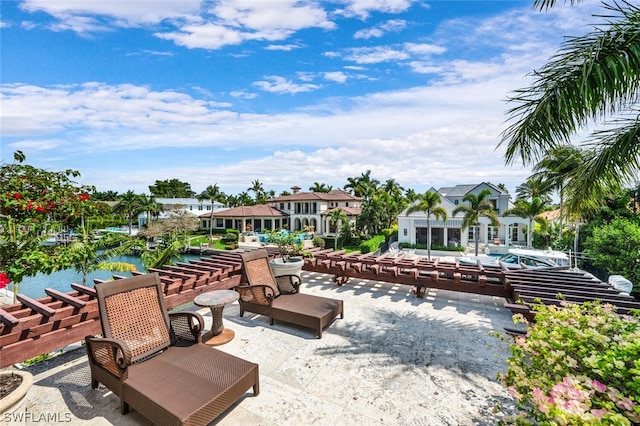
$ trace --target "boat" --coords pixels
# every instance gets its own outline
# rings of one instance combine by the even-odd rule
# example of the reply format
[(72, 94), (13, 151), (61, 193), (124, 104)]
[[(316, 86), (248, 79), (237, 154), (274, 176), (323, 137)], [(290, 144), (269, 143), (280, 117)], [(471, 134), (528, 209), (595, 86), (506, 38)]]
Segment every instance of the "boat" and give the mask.
[(562, 266), (567, 267), (571, 266), (569, 257), (565, 252), (548, 249), (544, 250), (538, 249), (531, 249), (511, 248), (507, 252), (499, 257), (485, 256), (463, 256), (458, 259), (460, 263), (477, 265), (478, 261), (484, 266), (500, 266), (502, 262), (507, 268), (520, 268), (522, 264), (530, 268), (545, 268)]

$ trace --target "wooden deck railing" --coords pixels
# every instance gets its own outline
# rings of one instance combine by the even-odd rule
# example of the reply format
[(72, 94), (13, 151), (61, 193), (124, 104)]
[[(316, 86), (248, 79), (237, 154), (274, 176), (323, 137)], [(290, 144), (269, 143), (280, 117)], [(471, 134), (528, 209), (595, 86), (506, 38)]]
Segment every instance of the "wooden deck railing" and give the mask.
[[(565, 300), (580, 302), (587, 300), (600, 299), (614, 304), (620, 313), (625, 313), (634, 308), (640, 309), (640, 302), (628, 296), (621, 295), (606, 284), (568, 270), (509, 270), (505, 268), (442, 262), (404, 254), (396, 256), (350, 253), (330, 250), (312, 249), (313, 257), (305, 259), (304, 270), (334, 275), (334, 281), (339, 285), (346, 285), (351, 277), (414, 286), (416, 297), (423, 297), (427, 288), (441, 289), (504, 297), (511, 311), (532, 314), (530, 305), (539, 300), (543, 303), (560, 303), (557, 293), (562, 293)], [(85, 335), (95, 335), (101, 332), (94, 288), (72, 283), (72, 292), (64, 293), (51, 289), (45, 289), (47, 296), (37, 300), (18, 294), (18, 303), (0, 308), (0, 368), (61, 348), (84, 339)], [(168, 310), (192, 302), (197, 295), (212, 290), (233, 288), (241, 281), (241, 260), (238, 253), (222, 252), (199, 259), (151, 270), (160, 276)], [(270, 256), (277, 256), (277, 250), (270, 249)], [(122, 276), (114, 275), (114, 279), (122, 279)]]

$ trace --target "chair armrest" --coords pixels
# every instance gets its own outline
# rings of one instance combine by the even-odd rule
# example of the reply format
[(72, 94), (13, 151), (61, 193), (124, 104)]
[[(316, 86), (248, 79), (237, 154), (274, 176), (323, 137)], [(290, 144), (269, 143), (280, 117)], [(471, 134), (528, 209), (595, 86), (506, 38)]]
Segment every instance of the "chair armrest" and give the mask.
[(239, 294), (239, 301), (241, 302), (270, 306), (275, 297), (273, 289), (267, 285), (256, 284), (258, 285), (242, 285), (234, 287)]
[(118, 339), (102, 338), (91, 336), (86, 336), (85, 339), (88, 356), (90, 362), (110, 372), (115, 376), (119, 378), (126, 374), (126, 370), (131, 363), (131, 352), (126, 342)]
[(201, 315), (195, 312), (181, 311), (183, 312), (177, 312), (169, 313), (170, 324), (172, 335), (172, 344), (175, 344), (179, 341), (195, 343), (198, 343), (202, 341), (202, 332), (204, 328), (204, 321)]
[(301, 284), (301, 278), (297, 275), (293, 274), (291, 275), (283, 275), (276, 277), (276, 281), (279, 289), (281, 293), (286, 294), (294, 294), (299, 292), (299, 288)]

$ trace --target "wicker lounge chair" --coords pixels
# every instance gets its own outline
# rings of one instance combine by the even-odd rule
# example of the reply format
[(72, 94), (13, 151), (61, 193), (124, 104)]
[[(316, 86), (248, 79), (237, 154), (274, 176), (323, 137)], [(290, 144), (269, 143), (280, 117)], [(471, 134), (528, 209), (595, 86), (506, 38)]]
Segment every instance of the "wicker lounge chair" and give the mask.
[(159, 276), (155, 274), (147, 274), (95, 285), (102, 328), (104, 337), (100, 338), (89, 336), (85, 338), (92, 378), (91, 382), (93, 389), (102, 383), (121, 399), (121, 414), (126, 414), (130, 406), (157, 425), (201, 425), (209, 423), (237, 401), (252, 387), (255, 396), (259, 393), (258, 365), (202, 344), (201, 332), (204, 324), (201, 315), (192, 312), (166, 313)]
[(339, 300), (300, 293), (299, 288), (301, 281), (297, 275), (288, 275), (275, 277), (269, 265), (267, 252), (262, 249), (240, 254), (243, 261), (243, 281), (248, 284), (235, 287), (239, 293), (240, 317), (246, 312), (258, 313), (269, 317), (271, 326), (276, 319), (315, 330), (318, 338), (322, 338), (322, 331), (329, 323), (339, 315), (344, 319), (343, 301)]

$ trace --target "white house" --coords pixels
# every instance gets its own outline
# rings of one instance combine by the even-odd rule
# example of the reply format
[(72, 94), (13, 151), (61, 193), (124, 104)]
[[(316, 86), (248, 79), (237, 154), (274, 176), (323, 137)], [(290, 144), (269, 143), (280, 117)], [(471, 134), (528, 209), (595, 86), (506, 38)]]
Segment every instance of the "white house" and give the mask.
[[(453, 212), (463, 201), (464, 196), (469, 193), (478, 194), (485, 189), (489, 189), (492, 193), (488, 198), (498, 213), (500, 226), (494, 227), (486, 217), (480, 217), (479, 241), (486, 246), (490, 245), (526, 245), (526, 235), (524, 227), (528, 225), (528, 220), (512, 215), (501, 217), (505, 210), (512, 208), (508, 192), (490, 183), (484, 183), (450, 187), (444, 187), (437, 190), (432, 188), (428, 191), (440, 193), (441, 199), (441, 206), (446, 210), (448, 219), (444, 221), (431, 217), (432, 239), (432, 244), (445, 245), (460, 245), (465, 246), (475, 241), (473, 228), (463, 229), (462, 224), (464, 215), (460, 213), (454, 217)], [(415, 212), (410, 215), (406, 213), (408, 209), (406, 209), (398, 215), (398, 241), (413, 244), (427, 244), (427, 219), (424, 212)]]
[[(158, 219), (161, 220), (168, 217), (168, 211), (184, 211), (197, 217), (203, 214), (203, 212), (211, 212), (212, 208), (210, 200), (199, 201), (197, 198), (155, 198), (155, 201), (163, 206), (164, 211), (159, 214)], [(138, 226), (141, 227), (147, 223), (147, 212), (141, 212), (138, 217)], [(213, 208), (214, 212), (225, 208), (220, 202), (215, 202)], [(208, 217), (201, 220), (201, 227), (209, 227)]]

